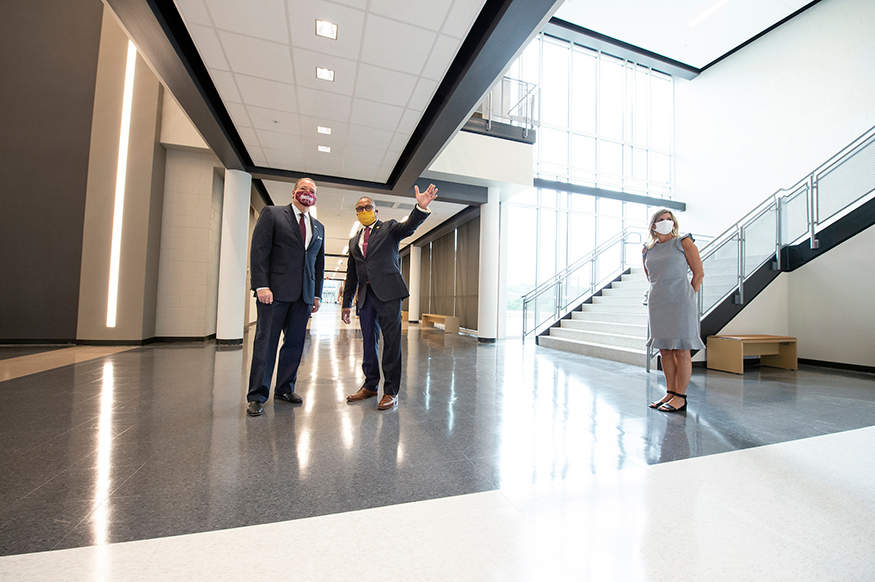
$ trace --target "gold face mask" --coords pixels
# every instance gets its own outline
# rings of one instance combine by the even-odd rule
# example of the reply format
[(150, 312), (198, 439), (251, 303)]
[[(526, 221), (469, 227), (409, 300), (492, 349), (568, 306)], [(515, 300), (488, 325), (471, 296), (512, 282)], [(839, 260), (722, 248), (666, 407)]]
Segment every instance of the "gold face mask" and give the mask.
[(360, 223), (365, 226), (369, 226), (376, 221), (376, 214), (374, 210), (357, 212), (357, 217)]

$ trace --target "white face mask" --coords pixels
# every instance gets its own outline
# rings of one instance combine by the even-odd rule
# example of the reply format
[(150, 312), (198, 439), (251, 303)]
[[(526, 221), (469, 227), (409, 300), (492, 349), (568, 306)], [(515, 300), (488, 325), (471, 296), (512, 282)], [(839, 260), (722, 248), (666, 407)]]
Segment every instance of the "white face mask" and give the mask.
[(671, 233), (674, 228), (674, 222), (670, 219), (665, 219), (655, 223), (654, 230), (658, 233), (663, 235), (667, 235)]

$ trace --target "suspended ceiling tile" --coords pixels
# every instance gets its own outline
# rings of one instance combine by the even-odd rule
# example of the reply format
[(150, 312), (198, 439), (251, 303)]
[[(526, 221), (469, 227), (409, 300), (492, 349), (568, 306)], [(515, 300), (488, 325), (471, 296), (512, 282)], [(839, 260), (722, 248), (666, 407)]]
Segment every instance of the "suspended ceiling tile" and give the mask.
[(271, 148), (264, 148), (265, 155), (268, 161), (269, 167), (290, 168), (294, 168), (303, 166), (303, 158), (302, 154), (293, 152), (270, 149)]
[(395, 130), (399, 120), (405, 108), (357, 98), (352, 102), (352, 118), (357, 124), (379, 129), (391, 130)]
[(260, 144), (266, 149), (272, 149), (280, 151), (303, 153), (302, 141), (300, 135), (293, 135), (285, 133), (280, 133), (262, 129), (256, 130)]
[(485, 0), (456, 0), (453, 5), (442, 29), (442, 33), (461, 39), (465, 38), (473, 23), (476, 19), (483, 7)]
[[(304, 49), (296, 48), (293, 55), (293, 59), (298, 85), (324, 91), (346, 95), (352, 94), (356, 78), (356, 62), (351, 60), (343, 59), (336, 56), (311, 51)], [(317, 66), (335, 71), (334, 81), (328, 81), (317, 78), (316, 73)]]
[(185, 19), (187, 23), (196, 24), (201, 24), (207, 26), (212, 26), (212, 20), (203, 0), (174, 0), (180, 13)]
[(345, 122), (349, 120), (352, 103), (352, 99), (348, 96), (330, 93), (329, 92), (302, 87), (298, 87), (299, 111), (302, 115), (314, 117), (319, 116), (329, 119)]
[(398, 72), (367, 64), (360, 64), (359, 73), (355, 91), (356, 97), (366, 97), (371, 100), (392, 105), (403, 106), (407, 104), (413, 91), (417, 78), (416, 76)]
[(282, 44), (244, 36), (230, 32), (220, 31), (219, 36), (228, 58), (231, 70), (237, 73), (292, 84), (295, 80), (288, 46)]
[(408, 107), (419, 110), (423, 110), (427, 107), (433, 96), (436, 90), (438, 85), (437, 81), (429, 80), (430, 79), (420, 78), (408, 103)]
[(235, 80), (235, 76), (231, 73), (223, 70), (214, 69), (210, 71), (210, 75), (222, 99), (227, 102), (241, 103), (243, 101), (240, 94)]
[(361, 62), (367, 63), (410, 74), (419, 75), (431, 51), (436, 35), (431, 31), (374, 15), (368, 15), (360, 58)]
[(445, 19), (453, 0), (371, 0), (369, 6), (370, 12), (399, 20), (432, 28), (438, 28)]
[[(299, 116), (301, 131), (302, 136), (313, 136), (319, 139), (323, 139), (328, 138), (343, 141), (346, 139), (347, 131), (347, 124), (345, 123), (320, 117)], [(316, 129), (320, 126), (331, 128), (331, 135), (319, 134)]]
[(347, 153), (346, 158), (348, 160), (352, 159), (360, 163), (368, 164), (374, 171), (382, 161), (385, 152), (385, 148), (374, 148), (366, 146), (348, 145), (346, 149)]
[(294, 86), (292, 85), (246, 75), (235, 75), (236, 80), (243, 102), (248, 105), (290, 112), (297, 112), (297, 100)]
[(247, 109), (254, 128), (266, 130), (274, 132), (300, 135), (300, 123), (297, 114), (293, 113), (250, 106)]
[(225, 105), (227, 110), (235, 125), (239, 127), (251, 127), (252, 125), (246, 106), (238, 103), (226, 103)]
[[(292, 45), (314, 51), (334, 55), (352, 60), (357, 60), (361, 42), (362, 32), (364, 28), (365, 12), (359, 9), (355, 9), (319, 0), (318, 1), (298, 2), (292, 4), (290, 15)], [(315, 23), (317, 19), (331, 22), (338, 25), (338, 32), (336, 41), (315, 35)]]
[(286, 24), (286, 8), (284, 0), (247, 0), (243, 2), (236, 0), (210, 0), (210, 12), (217, 28), (241, 34), (265, 39), (281, 43), (288, 43), (288, 32)]
[(410, 138), (410, 132), (396, 132), (393, 137), (388, 147), (388, 149), (392, 151), (396, 151), (400, 153), (404, 148), (408, 142)]
[(381, 149), (385, 150), (388, 146), (394, 134), (390, 131), (376, 129), (353, 124), (349, 125), (348, 142), (351, 145), (355, 145)]
[(410, 136), (421, 118), (422, 112), (417, 110), (406, 109), (403, 114), (397, 128), (397, 131), (406, 133)]
[(197, 25), (193, 25), (189, 27), (191, 36), (197, 47), (198, 51), (202, 56), (205, 65), (210, 69), (230, 70), (229, 64), (224, 55), (220, 40), (213, 28)]
[(432, 80), (441, 80), (451, 64), (461, 45), (461, 40), (445, 35), (440, 35), (437, 40), (430, 56), (422, 72), (422, 76)]
[(238, 127), (237, 131), (247, 148), (251, 151), (251, 147), (260, 147), (260, 143), (258, 139), (256, 131), (250, 127)]

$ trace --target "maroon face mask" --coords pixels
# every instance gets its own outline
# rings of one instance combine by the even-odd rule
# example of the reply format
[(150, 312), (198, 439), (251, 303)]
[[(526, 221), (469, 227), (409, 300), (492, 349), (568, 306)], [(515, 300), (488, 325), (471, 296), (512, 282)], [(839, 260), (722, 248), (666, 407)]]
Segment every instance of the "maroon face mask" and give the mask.
[(317, 198), (316, 194), (305, 190), (299, 190), (295, 192), (295, 199), (301, 204), (306, 207), (313, 206), (316, 202)]

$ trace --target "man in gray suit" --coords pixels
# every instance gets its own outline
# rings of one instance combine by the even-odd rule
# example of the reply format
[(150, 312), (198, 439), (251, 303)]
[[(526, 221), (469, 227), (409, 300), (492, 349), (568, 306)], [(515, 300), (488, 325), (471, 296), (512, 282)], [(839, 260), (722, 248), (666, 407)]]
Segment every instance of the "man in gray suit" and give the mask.
[(378, 354), (379, 335), (382, 329), (383, 343), (382, 367), (384, 378), (384, 395), (377, 406), (378, 410), (389, 410), (397, 405), (401, 376), (401, 301), (410, 295), (399, 268), (399, 244), (401, 240), (412, 235), (430, 213), (428, 206), (437, 195), (437, 188), (432, 183), (424, 193), (415, 187), (417, 205), (403, 223), (392, 219), (384, 223), (376, 219), (377, 211), (371, 198), (363, 197), (357, 201), (356, 212), (362, 227), (349, 243), (348, 265), (343, 294), (342, 318), (345, 323), (351, 323), (352, 298), (357, 295), (357, 313), (360, 319), (364, 350), (362, 367), (365, 377), (364, 385), (347, 399), (348, 404), (377, 396), (380, 380), (380, 370)]
[(297, 372), (303, 351), (309, 316), (319, 310), (324, 276), (324, 226), (310, 215), (309, 210), (315, 204), (317, 188), (313, 180), (303, 177), (295, 184), (292, 204), (283, 207), (269, 206), (264, 208), (253, 231), (250, 260), (251, 286), (257, 298), (257, 323), (253, 349), (249, 383), (247, 415), (256, 416), (263, 414), (263, 404), (268, 398), (276, 359), (280, 333), (285, 337), (279, 353), (275, 399), (294, 404), (302, 404), (302, 399), (295, 391)]

